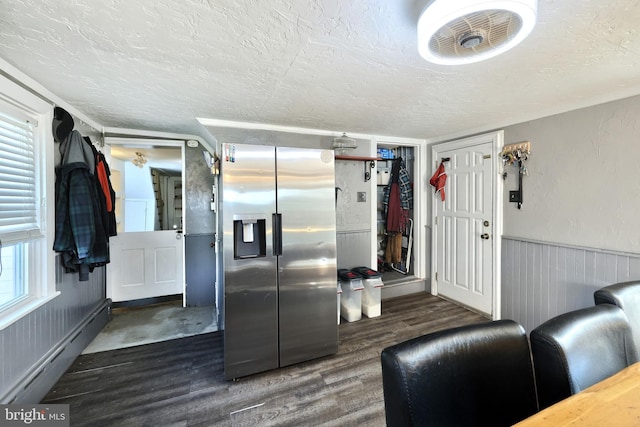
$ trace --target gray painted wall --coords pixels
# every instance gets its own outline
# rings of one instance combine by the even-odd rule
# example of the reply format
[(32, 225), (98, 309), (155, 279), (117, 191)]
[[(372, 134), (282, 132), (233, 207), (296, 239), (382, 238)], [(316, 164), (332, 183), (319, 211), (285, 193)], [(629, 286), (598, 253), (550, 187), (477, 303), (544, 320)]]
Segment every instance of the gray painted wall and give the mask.
[(192, 307), (214, 306), (216, 302), (215, 290), (216, 272), (216, 263), (215, 240), (214, 234), (185, 235), (185, 258), (186, 306)]
[[(22, 387), (16, 389), (27, 376), (38, 371), (45, 360), (57, 351), (61, 351), (60, 347), (69, 337), (68, 335), (89, 321), (88, 317), (105, 302), (105, 267), (95, 269), (86, 282), (79, 282), (77, 274), (65, 274), (56, 256), (56, 290), (62, 292), (57, 297), (4, 329), (0, 331), (0, 402), (11, 401), (15, 393), (24, 394)], [(59, 369), (61, 376), (77, 355), (65, 361)], [(47, 386), (52, 387), (57, 378), (53, 377), (53, 382)]]
[(216, 215), (210, 207), (214, 178), (202, 152), (208, 150), (199, 143), (197, 147), (185, 147), (185, 204), (186, 208), (185, 223), (185, 269), (186, 291), (186, 303), (188, 307), (207, 306), (215, 305), (215, 292), (216, 266), (215, 249), (209, 245), (215, 244), (216, 220)]
[(203, 155), (206, 148), (199, 144), (198, 147), (185, 147), (185, 198), (186, 211), (185, 234), (210, 234), (215, 232), (215, 215), (210, 209), (210, 202), (214, 180), (212, 175)]
[[(342, 189), (337, 192), (336, 205), (336, 225), (338, 232), (371, 231), (371, 204), (377, 195), (371, 193), (371, 182), (364, 182), (364, 174), (365, 162), (358, 160), (344, 160), (336, 159), (335, 164), (335, 171), (336, 187)], [(366, 193), (366, 202), (358, 202), (357, 195), (360, 191)], [(374, 167), (372, 180), (376, 179)]]
[(640, 181), (638, 175), (640, 112), (640, 97), (633, 97), (511, 126), (505, 129), (505, 144), (531, 140), (532, 153), (527, 163), (529, 175), (524, 177), (524, 204), (522, 210), (517, 210), (515, 203), (508, 203), (508, 191), (517, 188), (515, 168), (511, 168), (504, 190), (504, 235), (557, 243), (635, 253), (640, 253), (640, 234), (629, 231), (639, 229), (640, 193)]
[(524, 177), (524, 204), (521, 211), (508, 201), (508, 191), (517, 187), (515, 170), (511, 168), (504, 189), (504, 220), (502, 256), (502, 310), (504, 318), (512, 318), (524, 324), (529, 329), (558, 314), (594, 304), (592, 294), (595, 289), (620, 281), (640, 279), (640, 216), (640, 182), (637, 163), (640, 156), (640, 145), (637, 141), (640, 124), (640, 97), (634, 97), (510, 126), (505, 129), (505, 144), (531, 140), (532, 152), (528, 165), (529, 175)]
[[(371, 183), (364, 181), (365, 162), (357, 160), (336, 160), (336, 186), (342, 189), (337, 192), (336, 205), (336, 213), (338, 268), (352, 268), (360, 266), (377, 267), (376, 265), (370, 265), (372, 253), (371, 242), (372, 225), (371, 214), (371, 204), (377, 195), (371, 193)], [(366, 196), (366, 202), (358, 202), (357, 196), (358, 192), (364, 192)], [(376, 180), (375, 167), (372, 171), (372, 179)], [(361, 149), (364, 144), (362, 140), (357, 143)]]

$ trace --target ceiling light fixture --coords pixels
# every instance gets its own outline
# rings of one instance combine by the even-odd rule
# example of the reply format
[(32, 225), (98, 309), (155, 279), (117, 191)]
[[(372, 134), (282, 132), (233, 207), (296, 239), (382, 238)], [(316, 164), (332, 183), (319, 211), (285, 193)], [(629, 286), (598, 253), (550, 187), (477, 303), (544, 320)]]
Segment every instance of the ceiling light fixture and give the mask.
[(132, 159), (132, 163), (136, 166), (140, 168), (142, 168), (147, 162), (147, 160), (141, 152), (135, 152), (136, 157)]
[(463, 47), (469, 49), (476, 47), (484, 41), (484, 37), (480, 31), (472, 31), (463, 34), (459, 39), (459, 44)]
[(347, 136), (346, 133), (343, 133), (342, 136), (333, 138), (332, 144), (331, 148), (335, 150), (336, 154), (341, 155), (345, 154), (349, 150), (357, 148), (356, 140)]
[(537, 0), (429, 0), (418, 21), (418, 49), (421, 56), (427, 60), (436, 64), (453, 65), (472, 63), (491, 58), (509, 50), (520, 43), (530, 34), (536, 23), (537, 11)]

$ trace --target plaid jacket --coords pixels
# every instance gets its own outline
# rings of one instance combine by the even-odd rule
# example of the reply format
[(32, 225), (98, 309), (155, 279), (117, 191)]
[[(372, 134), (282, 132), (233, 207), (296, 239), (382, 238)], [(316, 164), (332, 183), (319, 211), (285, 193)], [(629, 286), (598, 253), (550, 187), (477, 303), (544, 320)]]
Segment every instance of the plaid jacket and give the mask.
[(55, 238), (53, 248), (56, 252), (63, 252), (63, 264), (71, 271), (78, 271), (81, 265), (92, 267), (103, 265), (109, 262), (109, 253), (107, 239), (100, 215), (97, 190), (95, 179), (85, 164), (81, 162), (76, 162), (57, 167), (55, 188), (56, 192), (55, 227)]
[[(401, 162), (398, 175), (398, 183), (400, 191), (400, 200), (401, 208), (405, 210), (413, 209), (413, 202), (412, 185), (403, 160)], [(384, 188), (383, 199), (383, 203), (386, 207), (389, 203), (391, 184), (395, 178), (392, 176), (389, 181), (389, 185)]]

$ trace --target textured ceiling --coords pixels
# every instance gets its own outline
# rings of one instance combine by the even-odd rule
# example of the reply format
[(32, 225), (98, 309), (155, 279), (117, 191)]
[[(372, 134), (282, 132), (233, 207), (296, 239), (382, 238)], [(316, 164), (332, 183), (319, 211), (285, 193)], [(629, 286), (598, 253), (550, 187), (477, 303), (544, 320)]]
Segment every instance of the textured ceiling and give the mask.
[(481, 63), (454, 67), (429, 64), (418, 56), (416, 42), (417, 3), (412, 0), (180, 0), (0, 0), (0, 57), (104, 126), (199, 134), (206, 132), (195, 117), (264, 123), (340, 131), (421, 138), (433, 138), (513, 123), (640, 93), (640, 0), (539, 0), (537, 26), (524, 43), (503, 55)]

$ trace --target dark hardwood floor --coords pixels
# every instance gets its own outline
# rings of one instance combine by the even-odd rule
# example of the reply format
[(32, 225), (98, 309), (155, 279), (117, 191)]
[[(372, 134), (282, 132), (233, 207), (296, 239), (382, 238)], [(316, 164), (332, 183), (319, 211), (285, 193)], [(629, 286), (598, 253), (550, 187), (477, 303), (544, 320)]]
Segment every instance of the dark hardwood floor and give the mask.
[(223, 334), (218, 332), (124, 349), (81, 355), (44, 399), (43, 403), (70, 403), (71, 426), (385, 426), (380, 355), (383, 348), (433, 331), (488, 320), (480, 315), (442, 299), (423, 293), (383, 301), (381, 317), (340, 324), (340, 347), (336, 355), (228, 382), (223, 379)]

